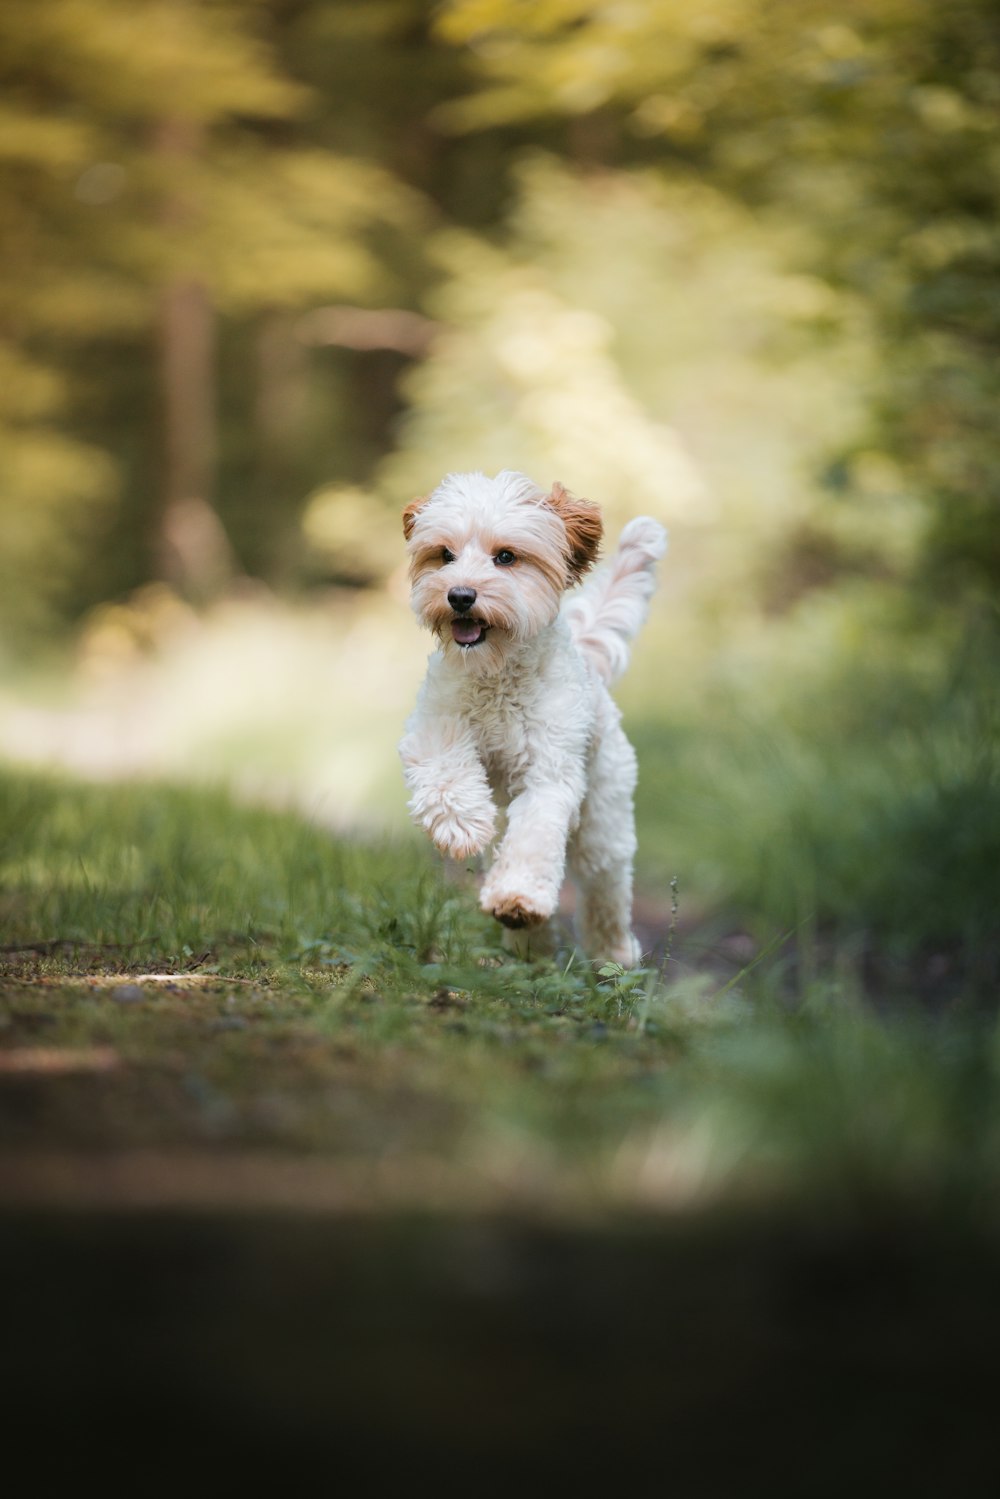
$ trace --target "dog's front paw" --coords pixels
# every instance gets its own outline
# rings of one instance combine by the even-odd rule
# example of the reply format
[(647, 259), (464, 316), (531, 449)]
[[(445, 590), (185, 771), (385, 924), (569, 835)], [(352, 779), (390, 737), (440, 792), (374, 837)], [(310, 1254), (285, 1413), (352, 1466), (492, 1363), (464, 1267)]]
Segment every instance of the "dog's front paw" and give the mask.
[(437, 848), (444, 856), (457, 860), (467, 859), (483, 851), (494, 839), (497, 813), (486, 786), (466, 785), (452, 776), (446, 779), (444, 773), (432, 775), (426, 772), (419, 775), (414, 770), (409, 778), (413, 792), (409, 805), (412, 818), (425, 831)]
[(460, 861), (473, 857), (484, 850), (491, 842), (495, 833), (495, 815), (491, 808), (488, 813), (474, 814), (464, 813), (460, 815), (452, 811), (440, 813), (425, 824), (426, 829), (438, 850), (445, 856)]
[(538, 926), (553, 914), (556, 902), (540, 889), (533, 890), (494, 886), (488, 882), (482, 891), (481, 908), (509, 929), (520, 929)]
[(491, 908), (491, 915), (509, 929), (523, 929), (539, 925), (547, 919), (547, 913), (538, 911), (526, 899), (514, 896), (498, 903)]

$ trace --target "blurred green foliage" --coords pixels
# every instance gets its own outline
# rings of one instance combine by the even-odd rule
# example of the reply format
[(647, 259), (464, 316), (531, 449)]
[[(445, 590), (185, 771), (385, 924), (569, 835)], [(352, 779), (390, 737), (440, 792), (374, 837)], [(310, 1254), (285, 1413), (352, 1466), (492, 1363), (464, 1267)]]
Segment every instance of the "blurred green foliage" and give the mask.
[[(169, 333), (170, 288), (196, 286), (221, 324), (222, 359), (207, 372), (211, 402), (224, 382), (230, 340), (238, 347), (261, 317), (306, 308), (327, 297), (358, 299), (383, 296), (387, 274), (370, 236), (412, 229), (415, 205), (396, 175), (375, 160), (348, 155), (323, 135), (322, 120), (340, 101), (323, 101), (284, 67), (271, 31), (299, 16), (302, 7), (154, 0), (55, 0), (40, 12), (7, 6), (0, 22), (0, 54), (6, 101), (0, 123), (0, 213), (6, 226), (0, 334), (8, 377), (3, 383), (3, 624), (15, 636), (44, 621), (44, 602), (69, 613), (147, 578), (156, 568), (156, 518), (163, 491), (165, 367), (161, 349)], [(244, 379), (231, 406), (222, 390), (222, 471), (234, 468), (228, 446), (233, 422), (251, 425), (254, 392)]]
[(686, 7), (664, 0), (634, 6), (575, 0), (525, 5), (519, 0), (447, 0), (438, 19), (440, 34), (475, 53), (483, 86), (446, 107), (453, 128), (480, 129), (557, 112), (580, 121), (601, 113), (613, 123), (615, 157), (644, 141), (670, 176), (712, 181), (760, 210), (791, 214), (808, 235), (807, 263), (832, 284), (850, 288), (862, 298), (879, 334), (882, 378), (871, 412), (872, 427), (905, 469), (906, 482), (928, 507), (924, 571), (951, 594), (985, 589), (994, 600), (1000, 583), (998, 427), (995, 421), (1000, 290), (1000, 42), (994, 0), (962, 0), (947, 6), (864, 0), (844, 13), (819, 0), (790, 7), (771, 0), (721, 0), (707, 7)]
[[(817, 430), (803, 465), (874, 501), (865, 481), (870, 451), (886, 454), (900, 484), (925, 510), (920, 579), (939, 578), (950, 602), (996, 591), (1000, 573), (996, 519), (997, 132), (1000, 56), (990, 0), (938, 7), (866, 0), (843, 19), (815, 0), (793, 9), (765, 0), (732, 0), (705, 7), (450, 0), (432, 15), (415, 3), (321, 5), (318, 1), (55, 0), (40, 13), (9, 7), (0, 25), (6, 103), (0, 123), (0, 211), (5, 219), (3, 357), (5, 627), (23, 630), (45, 619), (44, 603), (69, 613), (155, 573), (164, 415), (156, 350), (168, 287), (192, 277), (212, 304), (218, 353), (211, 377), (219, 430), (203, 500), (219, 508), (242, 567), (287, 582), (303, 575), (302, 504), (319, 483), (368, 483), (392, 436), (405, 350), (312, 345), (295, 316), (329, 299), (416, 305), (436, 283), (435, 308), (446, 325), (458, 318), (469, 255), (476, 254), (484, 307), (504, 298), (505, 261), (484, 233), (504, 224), (526, 146), (543, 144), (589, 172), (600, 168), (623, 200), (635, 165), (702, 199), (674, 210), (700, 223), (689, 247), (716, 303), (742, 319), (760, 293), (749, 261), (763, 252), (779, 275), (798, 276), (804, 341), (828, 353), (830, 325), (861, 315), (877, 343), (870, 386), (853, 432)], [(602, 401), (614, 426), (616, 384), (649, 401), (651, 329), (666, 338), (656, 353), (662, 379), (677, 379), (692, 359), (657, 322), (663, 277), (633, 211), (631, 235), (616, 232), (614, 208), (586, 224), (592, 271), (569, 269), (566, 310), (607, 313), (614, 286), (632, 294), (614, 321), (616, 371), (597, 374), (594, 325), (572, 316), (557, 333), (552, 305), (522, 303), (520, 313), (552, 347), (547, 423), (608, 449), (590, 417)], [(454, 454), (489, 454), (520, 434), (493, 420), (488, 444), (425, 380), (420, 400)], [(538, 229), (522, 222), (560, 199), (551, 175), (511, 227), (527, 261)], [(695, 357), (736, 355), (722, 319), (703, 327)], [(562, 336), (581, 339), (594, 355), (576, 390)], [(456, 222), (476, 231), (462, 256), (450, 235)], [(517, 402), (500, 389), (494, 404), (513, 414)], [(398, 475), (411, 471), (405, 429)], [(668, 445), (646, 455), (670, 468)], [(724, 195), (706, 224), (708, 192)], [(482, 371), (480, 342), (467, 355)]]

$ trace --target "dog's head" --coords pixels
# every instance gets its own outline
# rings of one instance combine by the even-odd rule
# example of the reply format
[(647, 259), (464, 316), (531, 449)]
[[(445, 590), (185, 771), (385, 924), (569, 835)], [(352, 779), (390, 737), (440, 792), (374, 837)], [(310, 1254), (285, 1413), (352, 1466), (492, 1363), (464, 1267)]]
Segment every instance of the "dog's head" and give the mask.
[(563, 591), (578, 580), (595, 559), (603, 530), (598, 506), (570, 495), (559, 483), (547, 494), (519, 472), (503, 471), (492, 480), (479, 473), (450, 475), (428, 497), (415, 500), (403, 512), (404, 531), (411, 560), (412, 606), (421, 621), (439, 637), (445, 652), (462, 658), (470, 669), (483, 676), (502, 667), (512, 645), (528, 640), (556, 619)]

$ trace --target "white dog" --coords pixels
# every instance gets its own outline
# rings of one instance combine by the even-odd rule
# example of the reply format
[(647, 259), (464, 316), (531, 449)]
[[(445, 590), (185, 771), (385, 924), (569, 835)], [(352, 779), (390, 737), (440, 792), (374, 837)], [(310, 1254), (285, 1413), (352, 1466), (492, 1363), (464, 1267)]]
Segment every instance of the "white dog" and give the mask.
[(623, 671), (655, 585), (653, 569), (666, 548), (666, 533), (654, 519), (637, 518), (624, 527), (617, 555), (579, 590), (562, 599), (594, 562), (603, 530), (599, 509), (556, 484), (548, 495), (522, 474), (505, 470), (492, 479), (480, 473), (449, 475), (430, 496), (407, 505), (402, 521), (411, 561), (412, 608), (439, 640), (400, 748), (413, 816), (443, 854), (461, 860), (483, 851), (495, 837), (499, 805), (506, 806), (506, 830), (480, 894), (483, 909), (509, 928), (537, 927), (554, 913), (567, 866), (578, 888), (578, 929), (582, 946), (589, 955), (634, 965), (641, 954), (631, 923), (636, 761), (606, 686)]

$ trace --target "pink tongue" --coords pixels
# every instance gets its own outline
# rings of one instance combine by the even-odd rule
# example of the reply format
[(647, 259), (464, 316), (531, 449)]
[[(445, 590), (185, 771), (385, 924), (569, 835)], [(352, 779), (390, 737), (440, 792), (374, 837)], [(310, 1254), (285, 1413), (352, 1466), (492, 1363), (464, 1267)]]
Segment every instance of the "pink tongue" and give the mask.
[(461, 645), (469, 645), (475, 643), (481, 638), (483, 627), (478, 621), (464, 618), (457, 618), (452, 621), (451, 627), (454, 641)]

